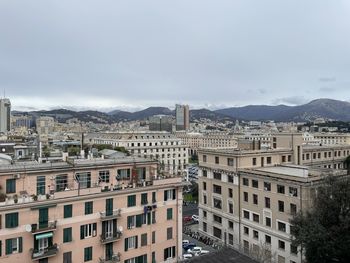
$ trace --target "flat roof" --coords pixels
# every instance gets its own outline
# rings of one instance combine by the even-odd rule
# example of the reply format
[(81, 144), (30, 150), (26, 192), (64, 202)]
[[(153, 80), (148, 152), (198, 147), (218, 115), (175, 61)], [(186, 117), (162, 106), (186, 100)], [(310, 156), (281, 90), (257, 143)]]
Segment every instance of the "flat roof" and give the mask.
[(254, 170), (272, 173), (287, 175), (289, 176), (304, 177), (304, 178), (308, 177), (309, 173), (309, 171), (308, 167), (302, 166), (275, 166), (271, 167), (265, 167), (254, 169)]

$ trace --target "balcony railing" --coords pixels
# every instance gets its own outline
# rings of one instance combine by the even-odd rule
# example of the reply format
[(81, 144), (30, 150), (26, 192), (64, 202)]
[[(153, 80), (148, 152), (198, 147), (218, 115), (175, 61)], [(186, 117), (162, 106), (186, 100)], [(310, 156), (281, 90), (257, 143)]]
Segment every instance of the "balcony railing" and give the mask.
[(32, 224), (31, 227), (31, 232), (34, 234), (42, 233), (45, 232), (52, 231), (56, 230), (56, 225), (57, 221), (50, 221), (45, 224), (46, 223), (42, 223)]
[(104, 244), (116, 241), (121, 239), (122, 233), (121, 231), (117, 231), (113, 233), (105, 233), (100, 235), (100, 239), (102, 244)]
[(111, 255), (113, 256), (109, 259), (107, 259), (99, 258), (99, 263), (116, 263), (120, 262), (120, 261), (121, 256), (119, 252), (118, 254)]
[(32, 260), (37, 260), (49, 257), (56, 256), (58, 252), (58, 248), (57, 244), (55, 244), (42, 250), (34, 249), (30, 250), (32, 251)]
[(100, 216), (102, 220), (108, 220), (121, 217), (121, 209), (116, 209), (112, 211), (110, 211), (100, 212)]

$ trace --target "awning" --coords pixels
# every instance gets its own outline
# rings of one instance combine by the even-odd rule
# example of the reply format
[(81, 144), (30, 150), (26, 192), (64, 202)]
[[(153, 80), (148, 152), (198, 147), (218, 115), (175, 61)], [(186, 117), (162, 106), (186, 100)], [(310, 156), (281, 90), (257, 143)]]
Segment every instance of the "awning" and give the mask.
[(35, 236), (36, 241), (37, 240), (45, 238), (48, 238), (53, 236), (53, 232), (49, 232), (47, 233), (39, 234)]

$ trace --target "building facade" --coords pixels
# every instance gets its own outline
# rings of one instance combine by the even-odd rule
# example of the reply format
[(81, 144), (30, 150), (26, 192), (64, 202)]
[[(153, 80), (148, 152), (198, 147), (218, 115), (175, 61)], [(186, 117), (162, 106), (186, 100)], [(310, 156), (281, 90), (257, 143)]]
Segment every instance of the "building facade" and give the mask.
[(156, 116), (151, 116), (149, 119), (149, 130), (152, 131), (161, 131), (172, 132), (173, 130), (173, 118), (172, 116), (164, 115), (154, 115)]
[(11, 103), (9, 99), (7, 98), (3, 98), (1, 99), (0, 100), (0, 132), (2, 133), (6, 133), (11, 130)]
[(0, 183), (1, 187), (0, 212), (0, 261), (6, 263), (19, 262), (97, 262), (104, 263), (127, 262), (176, 262), (181, 255), (182, 225), (182, 182), (180, 177), (163, 176), (157, 175), (157, 162), (130, 157), (111, 160), (85, 160), (47, 164), (5, 165), (0, 166)]
[(187, 130), (189, 130), (190, 126), (190, 119), (189, 106), (187, 105), (182, 105), (176, 104), (175, 112), (176, 118), (176, 131)]

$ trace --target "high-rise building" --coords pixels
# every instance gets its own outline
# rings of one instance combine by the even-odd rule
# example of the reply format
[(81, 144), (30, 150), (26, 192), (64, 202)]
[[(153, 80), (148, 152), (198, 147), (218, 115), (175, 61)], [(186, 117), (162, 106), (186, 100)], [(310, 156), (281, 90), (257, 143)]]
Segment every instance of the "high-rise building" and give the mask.
[(164, 115), (154, 115), (156, 116), (151, 116), (149, 119), (149, 130), (152, 131), (163, 131), (172, 132), (172, 116)]
[(176, 130), (178, 131), (185, 130), (189, 130), (190, 125), (189, 124), (189, 106), (187, 105), (181, 105), (177, 104), (176, 107), (175, 112), (176, 110)]
[(11, 104), (9, 99), (7, 98), (2, 98), (4, 99), (0, 99), (0, 132), (5, 133), (11, 130)]

